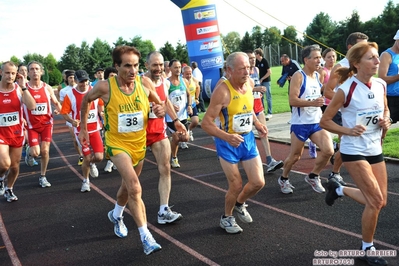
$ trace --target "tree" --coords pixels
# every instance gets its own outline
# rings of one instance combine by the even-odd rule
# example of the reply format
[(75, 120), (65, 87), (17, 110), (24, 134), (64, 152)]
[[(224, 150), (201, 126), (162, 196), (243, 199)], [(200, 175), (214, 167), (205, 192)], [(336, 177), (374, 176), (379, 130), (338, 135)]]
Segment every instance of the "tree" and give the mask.
[[(91, 47), (90, 46), (90, 50), (89, 57), (90, 55), (90, 60), (81, 60), (82, 66), (84, 66), (84, 62), (90, 62), (90, 65), (87, 65), (85, 69), (90, 74), (94, 74), (97, 69), (100, 68), (104, 68), (108, 66), (112, 66), (112, 59), (110, 55), (112, 50), (111, 49), (110, 45), (105, 41), (101, 41), (101, 40), (97, 38), (93, 43)], [(83, 57), (84, 57), (88, 54), (81, 48), (81, 50), (79, 54)], [(84, 59), (86, 58), (81, 58)]]
[(248, 32), (246, 32), (240, 43), (240, 51), (254, 50), (254, 45), (252, 40)]
[(280, 43), (282, 38), (280, 29), (278, 29), (278, 28), (274, 26), (267, 29), (268, 28), (266, 28), (263, 33), (264, 39), (264, 45), (271, 45), (278, 44)]
[(290, 56), (290, 57), (294, 59), (298, 59), (297, 46), (299, 44), (299, 40), (297, 38), (297, 32), (294, 26), (288, 26), (284, 31), (281, 42), (281, 54), (286, 54)]
[(261, 31), (261, 27), (260, 26), (257, 26), (253, 27), (251, 36), (252, 42), (255, 48), (262, 47), (264, 46), (264, 40), (263, 35)]
[(369, 36), (372, 41), (377, 41), (379, 48), (380, 52), (384, 51), (388, 48), (392, 46), (393, 42), (392, 38), (398, 29), (399, 21), (399, 3), (395, 7), (392, 0), (390, 0), (387, 4), (382, 13), (378, 18), (369, 21), (364, 24), (365, 33)]
[(240, 46), (241, 38), (239, 33), (234, 31), (233, 32), (229, 32), (226, 36), (221, 35), (220, 37), (224, 48), (224, 57), (226, 58), (230, 53), (235, 52), (240, 50)]
[(326, 48), (329, 47), (329, 40), (331, 35), (334, 31), (336, 26), (334, 22), (333, 22), (328, 14), (322, 12), (317, 14), (313, 20), (306, 29), (304, 37), (303, 45), (309, 45), (317, 43)]
[(80, 64), (80, 60), (79, 56), (80, 50), (75, 44), (70, 44), (72, 45), (67, 46), (64, 53), (60, 59), (59, 64), (58, 64), (61, 71), (65, 69), (69, 69), (74, 70), (82, 69), (82, 67)]
[(188, 65), (190, 64), (188, 54), (187, 48), (186, 44), (182, 44), (179, 40), (176, 47), (176, 56), (179, 61), (183, 63), (183, 62), (188, 64)]
[(165, 61), (169, 61), (176, 58), (177, 57), (176, 52), (173, 46), (168, 42), (166, 42), (163, 47), (160, 48), (160, 52), (163, 56)]

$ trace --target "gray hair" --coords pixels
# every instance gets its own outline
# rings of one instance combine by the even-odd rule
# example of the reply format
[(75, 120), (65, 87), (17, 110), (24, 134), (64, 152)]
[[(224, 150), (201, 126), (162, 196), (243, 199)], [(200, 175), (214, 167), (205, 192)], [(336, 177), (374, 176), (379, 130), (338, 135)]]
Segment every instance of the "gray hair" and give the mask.
[(243, 56), (247, 58), (249, 58), (247, 54), (243, 52), (234, 52), (232, 53), (227, 57), (226, 62), (226, 67), (229, 68), (234, 69), (236, 58), (239, 56)]
[(302, 60), (303, 64), (305, 62), (304, 59), (307, 58), (309, 59), (310, 57), (311, 52), (314, 51), (319, 51), (321, 54), (321, 50), (322, 50), (319, 45), (315, 44), (307, 46), (302, 50)]

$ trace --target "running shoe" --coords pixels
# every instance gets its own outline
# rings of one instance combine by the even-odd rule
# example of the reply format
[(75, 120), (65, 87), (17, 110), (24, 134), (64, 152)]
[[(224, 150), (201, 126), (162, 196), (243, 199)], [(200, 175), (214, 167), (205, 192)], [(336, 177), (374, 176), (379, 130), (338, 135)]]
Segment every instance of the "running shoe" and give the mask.
[(226, 232), (232, 234), (240, 233), (244, 230), (236, 223), (234, 216), (228, 216), (224, 218), (223, 215), (220, 220), (220, 226), (221, 228), (226, 230)]
[(189, 148), (186, 142), (180, 142), (179, 146), (180, 146), (181, 149), (188, 149)]
[(330, 178), (326, 186), (327, 186), (327, 192), (325, 197), (325, 201), (327, 205), (331, 206), (334, 204), (335, 200), (339, 198), (340, 196), (336, 193), (336, 189), (340, 187), (342, 185), (334, 178)]
[(252, 217), (251, 216), (246, 209), (245, 205), (244, 204), (240, 206), (234, 206), (234, 210), (237, 214), (239, 219), (243, 222), (246, 223), (252, 223), (253, 221)]
[(28, 145), (26, 148), (26, 152), (25, 161), (26, 165), (30, 166), (31, 167), (35, 166), (34, 165), (34, 159), (30, 154), (30, 148)]
[(346, 184), (346, 182), (345, 182), (340, 174), (341, 173), (334, 173), (332, 172), (329, 174), (328, 181), (332, 178), (335, 178), (337, 182), (338, 181), (341, 185), (345, 186)]
[(93, 162), (90, 166), (90, 176), (94, 178), (97, 178), (99, 176), (99, 172), (95, 164)]
[(144, 239), (142, 243), (143, 245), (144, 253), (147, 255), (149, 255), (153, 253), (162, 249), (162, 248), (155, 240), (151, 234), (148, 234)]
[(180, 168), (180, 164), (178, 162), (178, 158), (176, 157), (177, 158), (172, 158), (171, 163), (171, 167), (174, 168)]
[(86, 180), (82, 182), (81, 190), (82, 194), (84, 192), (90, 192), (91, 190), (90, 186), (90, 182), (87, 180)]
[(106, 165), (104, 169), (105, 172), (107, 172), (111, 173), (113, 169), (114, 164), (113, 163), (111, 160), (108, 160)]
[(282, 180), (280, 175), (278, 182), (279, 186), (280, 184), (281, 192), (285, 194), (289, 194), (293, 193), (293, 188), (295, 188), (295, 187), (291, 185), (289, 179), (287, 180)]
[(8, 202), (17, 201), (18, 199), (16, 195), (15, 195), (11, 189), (7, 189), (4, 194), (4, 196)]
[(282, 168), (284, 164), (284, 162), (280, 160), (281, 161), (276, 161), (275, 159), (271, 159), (273, 160), (268, 164), (267, 165), (267, 173), (273, 172), (277, 170), (278, 169)]
[(192, 130), (190, 130), (188, 131), (189, 135), (189, 141), (194, 141), (193, 133)]
[(39, 185), (43, 188), (47, 187), (51, 187), (51, 185), (48, 181), (45, 176), (43, 176), (39, 178)]
[(123, 221), (123, 216), (116, 219), (113, 216), (113, 210), (112, 210), (108, 213), (108, 217), (110, 221), (114, 224), (114, 231), (115, 235), (121, 238), (123, 238), (127, 236), (128, 235), (128, 231)]
[(182, 218), (182, 216), (181, 214), (171, 210), (171, 207), (165, 207), (165, 209), (163, 213), (162, 214), (158, 212), (158, 224), (161, 224), (172, 223)]
[(0, 196), (4, 195), (5, 191), (4, 180), (0, 180)]
[(378, 266), (383, 266), (388, 265), (387, 261), (383, 258), (380, 256), (376, 256), (377, 251), (375, 247), (373, 245), (371, 246), (366, 248), (364, 251), (366, 251), (366, 255), (362, 257), (359, 257), (360, 260), (366, 261), (369, 265)]
[(317, 158), (317, 149), (315, 144), (311, 141), (309, 141), (309, 156), (312, 158)]
[(317, 176), (314, 178), (309, 178), (309, 176), (307, 176), (306, 175), (305, 180), (310, 186), (311, 184), (312, 189), (318, 193), (324, 193), (325, 191), (324, 187), (321, 184), (320, 178), (321, 177)]
[(83, 158), (81, 155), (78, 160), (78, 166), (81, 166), (83, 163)]

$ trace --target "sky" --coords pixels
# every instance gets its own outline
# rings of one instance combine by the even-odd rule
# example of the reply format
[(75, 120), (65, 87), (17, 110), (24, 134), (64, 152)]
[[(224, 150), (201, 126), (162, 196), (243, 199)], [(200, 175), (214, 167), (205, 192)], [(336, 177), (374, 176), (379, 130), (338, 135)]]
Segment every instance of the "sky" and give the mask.
[[(0, 0), (0, 62), (9, 60), (13, 55), (21, 59), (28, 53), (37, 53), (45, 57), (50, 53), (59, 61), (67, 46), (74, 44), (79, 47), (84, 40), (91, 46), (96, 38), (109, 43), (111, 47), (120, 36), (125, 40), (129, 40), (137, 36), (141, 36), (143, 40), (151, 40), (157, 50), (168, 41), (175, 47), (178, 42), (185, 43), (185, 34), (180, 10), (171, 0), (134, 0), (98, 1), (69, 0), (65, 2), (42, 0)], [(355, 9), (360, 15), (360, 20), (364, 22), (380, 15), (387, 4), (389, 0), (375, 0), (367, 3), (363, 0), (338, 0), (325, 2), (319, 1), (319, 6), (315, 0), (290, 0), (278, 1), (258, 0), (208, 0), (216, 5), (216, 9), (220, 33), (225, 35), (230, 32), (235, 31), (239, 32), (242, 38), (246, 31), (250, 32), (254, 26), (259, 25), (262, 29), (274, 26), (283, 31), (288, 26), (294, 26), (299, 34), (304, 31), (316, 15), (322, 12), (329, 14), (332, 20), (338, 22), (349, 18)], [(393, 0), (394, 5), (398, 4), (399, 0)]]

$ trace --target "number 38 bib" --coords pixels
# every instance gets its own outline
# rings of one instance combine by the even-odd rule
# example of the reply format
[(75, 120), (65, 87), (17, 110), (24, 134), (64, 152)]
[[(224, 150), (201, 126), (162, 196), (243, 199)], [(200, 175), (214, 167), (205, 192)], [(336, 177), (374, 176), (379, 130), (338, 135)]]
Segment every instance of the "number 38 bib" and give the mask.
[(118, 132), (121, 133), (135, 132), (143, 130), (144, 126), (144, 119), (142, 110), (137, 112), (131, 113), (119, 113), (118, 116)]

